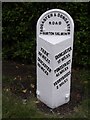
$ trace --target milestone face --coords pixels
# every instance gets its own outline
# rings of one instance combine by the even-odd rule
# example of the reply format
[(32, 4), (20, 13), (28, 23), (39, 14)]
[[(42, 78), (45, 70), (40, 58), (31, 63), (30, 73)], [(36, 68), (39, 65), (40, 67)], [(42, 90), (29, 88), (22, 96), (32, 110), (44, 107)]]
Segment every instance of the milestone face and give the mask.
[(56, 35), (54, 36), (59, 35), (70, 35), (71, 28), (70, 21), (68, 18), (69, 17), (64, 14), (57, 11), (53, 12), (51, 12), (45, 15), (41, 20), (39, 27), (39, 34), (42, 35)]
[(73, 38), (74, 26), (73, 21), (69, 14), (66, 12), (62, 10), (57, 9), (53, 9), (53, 10), (46, 11), (46, 12), (42, 14), (37, 23), (37, 88), (36, 92), (37, 94), (37, 98), (43, 102), (48, 106), (51, 108), (55, 108), (63, 104), (68, 102), (70, 99), (70, 92), (71, 74), (72, 55), (73, 47)]

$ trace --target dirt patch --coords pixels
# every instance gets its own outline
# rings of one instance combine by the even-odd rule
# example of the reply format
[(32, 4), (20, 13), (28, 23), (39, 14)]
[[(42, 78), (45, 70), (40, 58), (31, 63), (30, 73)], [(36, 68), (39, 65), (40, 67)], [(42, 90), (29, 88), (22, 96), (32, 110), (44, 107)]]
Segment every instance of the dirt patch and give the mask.
[[(3, 62), (2, 66), (3, 76), (9, 77), (11, 80), (9, 84), (8, 82), (11, 92), (13, 93), (19, 97), (21, 97), (23, 99), (29, 99), (27, 98), (34, 96), (32, 97), (36, 97), (36, 93), (35, 95), (36, 89), (36, 67), (33, 65), (18, 64), (18, 63), (11, 61), (6, 61), (8, 62)], [(62, 114), (62, 115), (64, 114), (73, 112), (74, 107), (79, 105), (83, 98), (83, 89), (81, 85), (80, 84), (80, 79), (79, 79), (75, 76), (75, 72), (77, 71), (73, 70), (72, 71), (72, 81), (71, 85), (72, 83), (71, 92), (71, 98), (70, 102), (52, 110), (53, 109), (51, 109), (41, 102), (35, 103), (37, 104), (37, 108), (41, 111), (45, 112), (46, 113), (53, 113)], [(3, 88), (6, 87), (4, 81), (3, 83)]]
[[(27, 98), (31, 96), (29, 95), (35, 94), (36, 84), (36, 67), (33, 65), (29, 65), (21, 64), (11, 61), (6, 61), (8, 62), (3, 62), (2, 67), (2, 72), (3, 70), (2, 74), (3, 78), (4, 76), (9, 79), (10, 79), (9, 83), (6, 83), (9, 85), (10, 89), (12, 92), (13, 93), (17, 95), (17, 96), (22, 98), (23, 99), (27, 99)], [(3, 81), (3, 88), (6, 87), (4, 83)]]

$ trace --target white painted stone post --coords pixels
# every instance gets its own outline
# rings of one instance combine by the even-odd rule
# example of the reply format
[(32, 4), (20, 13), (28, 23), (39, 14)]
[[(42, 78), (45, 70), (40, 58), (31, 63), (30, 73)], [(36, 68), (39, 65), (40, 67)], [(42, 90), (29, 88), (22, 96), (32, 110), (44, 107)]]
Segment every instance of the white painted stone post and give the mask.
[(70, 93), (71, 75), (71, 71), (72, 57), (73, 45), (74, 27), (74, 23), (70, 15), (66, 12), (62, 10), (58, 9), (51, 9), (53, 10), (46, 11), (46, 12), (42, 14), (37, 23), (37, 91), (36, 89), (37, 98), (51, 108), (55, 108), (63, 104), (67, 103), (70, 99)]

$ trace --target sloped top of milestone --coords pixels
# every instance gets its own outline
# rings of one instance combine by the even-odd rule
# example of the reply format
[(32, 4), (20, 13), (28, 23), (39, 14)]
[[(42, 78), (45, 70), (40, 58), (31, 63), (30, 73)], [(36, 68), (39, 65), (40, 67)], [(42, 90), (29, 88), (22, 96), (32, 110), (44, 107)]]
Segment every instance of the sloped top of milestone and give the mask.
[(45, 35), (47, 36), (43, 35), (40, 35), (40, 38), (54, 45), (59, 43), (65, 40), (70, 39), (70, 36), (59, 36), (61, 37), (55, 36), (49, 36)]
[(73, 20), (70, 15), (66, 12), (62, 10), (58, 9), (51, 9), (53, 10), (49, 10), (42, 14), (39, 19), (37, 23), (37, 35), (50, 36), (67, 36), (67, 35), (69, 36), (73, 34), (74, 28), (74, 24)]

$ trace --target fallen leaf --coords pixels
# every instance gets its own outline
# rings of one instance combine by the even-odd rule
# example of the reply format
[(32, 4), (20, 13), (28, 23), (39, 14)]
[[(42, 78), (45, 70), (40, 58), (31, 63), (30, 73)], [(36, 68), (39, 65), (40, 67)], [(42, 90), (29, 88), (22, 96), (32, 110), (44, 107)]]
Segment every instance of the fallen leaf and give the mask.
[(35, 87), (34, 84), (31, 84), (31, 87), (34, 88)]
[(50, 111), (51, 112), (54, 114), (54, 112), (51, 108)]
[(30, 78), (33, 77), (29, 75), (26, 77)]
[(10, 89), (7, 88), (6, 91), (8, 92)]
[(18, 79), (16, 78), (15, 76), (14, 80)]
[(74, 111), (77, 112), (79, 111), (77, 107), (74, 107)]
[(21, 76), (18, 75), (17, 77), (20, 81), (22, 79)]
[(22, 79), (20, 76), (20, 81)]
[(88, 84), (88, 81), (84, 81), (84, 84)]
[(16, 66), (17, 69), (20, 67)]
[(23, 93), (26, 93), (27, 91), (27, 89), (22, 90)]
[(60, 115), (59, 111), (57, 114)]
[(32, 93), (30, 90), (30, 95)]
[(21, 76), (18, 75), (17, 77), (19, 78)]
[(38, 102), (40, 101), (35, 101), (36, 104), (40, 103)]

